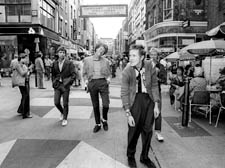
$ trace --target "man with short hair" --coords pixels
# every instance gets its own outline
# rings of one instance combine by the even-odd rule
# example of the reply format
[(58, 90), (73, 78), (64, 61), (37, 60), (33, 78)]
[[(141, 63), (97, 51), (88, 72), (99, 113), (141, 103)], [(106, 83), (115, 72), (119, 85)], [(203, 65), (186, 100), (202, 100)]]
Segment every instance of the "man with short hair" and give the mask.
[(154, 117), (157, 118), (159, 114), (158, 103), (160, 101), (159, 94), (158, 83), (156, 73), (156, 69), (152, 65), (151, 60), (145, 60), (145, 54), (144, 47), (139, 45), (131, 45), (129, 53), (129, 62), (125, 68), (122, 73), (121, 96), (123, 106), (126, 113), (127, 118), (128, 122), (128, 144), (127, 149), (128, 165), (132, 168), (137, 168), (135, 157), (136, 147), (140, 133), (142, 137), (142, 150), (140, 158), (140, 162), (144, 164), (149, 168), (155, 168), (155, 164), (151, 161), (148, 155), (151, 143), (152, 129), (154, 121)]
[[(103, 128), (106, 132), (108, 129), (108, 113), (110, 100), (109, 99), (109, 85), (110, 81), (111, 73), (109, 62), (106, 58), (102, 57), (107, 53), (108, 49), (108, 46), (104, 44), (101, 43), (96, 45), (95, 49), (95, 53), (93, 56), (87, 57), (84, 59), (83, 72), (83, 76), (84, 80), (87, 85), (87, 88), (90, 93), (90, 95), (93, 107), (95, 119), (96, 124), (93, 130), (94, 133), (98, 132), (101, 128), (101, 124), (102, 122)], [(101, 95), (102, 101), (102, 117), (101, 119), (100, 113), (99, 98), (99, 94)]]
[[(57, 107), (61, 114), (60, 117), (61, 122), (62, 120), (62, 126), (66, 126), (68, 122), (67, 120), (69, 108), (69, 99), (70, 87), (72, 84), (75, 78), (75, 70), (74, 66), (72, 62), (66, 59), (66, 49), (63, 47), (59, 47), (57, 51), (58, 56), (58, 60), (53, 63), (52, 72), (52, 82), (55, 94), (54, 95), (54, 103), (56, 107)], [(63, 98), (63, 108), (61, 105), (60, 100), (62, 96)]]

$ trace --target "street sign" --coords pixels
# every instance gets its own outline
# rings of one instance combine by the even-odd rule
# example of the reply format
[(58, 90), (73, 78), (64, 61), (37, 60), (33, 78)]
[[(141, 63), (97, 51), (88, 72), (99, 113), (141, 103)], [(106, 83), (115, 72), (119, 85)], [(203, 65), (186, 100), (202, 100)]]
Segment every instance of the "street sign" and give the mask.
[(182, 27), (185, 28), (190, 26), (190, 20), (186, 20), (182, 22)]
[(28, 31), (28, 34), (35, 34), (35, 31), (31, 26)]
[(79, 8), (81, 8), (80, 13), (80, 17), (127, 17), (128, 13), (128, 5), (116, 4), (118, 5), (83, 5)]

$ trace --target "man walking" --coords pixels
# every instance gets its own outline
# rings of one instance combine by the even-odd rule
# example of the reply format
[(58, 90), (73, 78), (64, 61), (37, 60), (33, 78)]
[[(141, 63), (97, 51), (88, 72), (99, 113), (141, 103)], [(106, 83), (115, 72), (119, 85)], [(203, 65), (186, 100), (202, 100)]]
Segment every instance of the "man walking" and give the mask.
[[(59, 47), (57, 51), (58, 56), (58, 60), (53, 63), (52, 72), (52, 82), (54, 90), (54, 103), (56, 107), (57, 107), (61, 114), (60, 117), (61, 122), (62, 120), (62, 126), (66, 126), (68, 122), (67, 119), (69, 108), (69, 97), (70, 87), (72, 84), (75, 78), (75, 69), (73, 63), (65, 58), (66, 56), (66, 49), (63, 47)], [(63, 108), (61, 105), (60, 100), (62, 96), (63, 98)]]
[(150, 55), (153, 66), (154, 67), (156, 68), (157, 77), (158, 81), (159, 94), (160, 98), (159, 107), (160, 112), (158, 117), (156, 118), (155, 119), (155, 134), (156, 138), (159, 142), (163, 142), (164, 140), (163, 136), (161, 135), (162, 119), (161, 111), (162, 109), (162, 103), (161, 88), (161, 84), (166, 83), (167, 79), (167, 73), (164, 67), (159, 61), (159, 53), (157, 49), (156, 48), (152, 48), (150, 51)]
[(158, 103), (160, 99), (159, 98), (158, 82), (157, 80), (156, 71), (152, 64), (150, 60), (144, 60), (145, 54), (144, 47), (140, 45), (131, 45), (129, 53), (129, 62), (125, 68), (122, 73), (121, 96), (123, 106), (126, 113), (127, 118), (128, 122), (128, 144), (127, 149), (128, 165), (132, 168), (137, 168), (135, 158), (136, 147), (140, 133), (142, 137), (142, 150), (140, 158), (140, 162), (144, 164), (149, 168), (155, 168), (155, 166), (148, 156), (150, 146), (151, 142), (153, 122), (154, 122), (154, 117), (157, 118), (159, 114)]
[[(83, 73), (83, 77), (86, 84), (87, 84), (87, 88), (90, 93), (90, 95), (93, 107), (95, 119), (96, 124), (93, 130), (94, 133), (98, 132), (101, 128), (101, 121), (103, 125), (103, 128), (106, 132), (108, 129), (108, 122), (107, 124), (109, 105), (109, 90), (110, 76), (111, 74), (109, 62), (106, 58), (102, 57), (103, 55), (107, 53), (108, 49), (108, 47), (104, 44), (97, 44), (95, 48), (95, 54), (92, 56), (88, 57), (84, 59)], [(102, 119), (100, 119), (99, 94), (101, 95), (102, 101), (102, 115), (103, 113)]]

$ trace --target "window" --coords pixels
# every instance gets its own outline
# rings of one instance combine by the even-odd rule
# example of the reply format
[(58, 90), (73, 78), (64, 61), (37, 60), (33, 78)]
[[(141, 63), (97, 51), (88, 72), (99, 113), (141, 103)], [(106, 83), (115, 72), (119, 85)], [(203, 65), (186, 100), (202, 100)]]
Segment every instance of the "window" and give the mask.
[(73, 19), (73, 8), (71, 4), (71, 19)]
[[(6, 0), (5, 3), (8, 4), (22, 4), (29, 3), (30, 5), (31, 1), (32, 0)], [(0, 0), (2, 1), (4, 0)]]
[(31, 6), (29, 5), (21, 5), (20, 15), (31, 15)]
[(7, 6), (7, 16), (17, 16), (18, 14), (18, 5), (11, 5)]
[(163, 0), (163, 19), (164, 21), (169, 20), (173, 20), (173, 0)]
[(153, 9), (153, 24), (156, 24), (157, 22), (157, 16), (156, 18), (157, 15), (156, 10), (156, 6), (154, 6)]
[(59, 19), (59, 33), (62, 34), (63, 28), (62, 23), (63, 25), (63, 21), (60, 17)]
[(40, 10), (41, 12), (41, 24), (46, 27), (50, 28), (51, 30), (55, 30), (55, 15), (54, 17), (55, 9), (53, 7), (44, 0), (43, 0), (43, 4)]

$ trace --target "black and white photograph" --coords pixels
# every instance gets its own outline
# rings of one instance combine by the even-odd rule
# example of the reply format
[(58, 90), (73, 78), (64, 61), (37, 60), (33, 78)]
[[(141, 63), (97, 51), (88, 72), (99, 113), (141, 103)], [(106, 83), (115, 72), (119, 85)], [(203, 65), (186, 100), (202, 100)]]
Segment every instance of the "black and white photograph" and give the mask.
[(0, 0), (0, 168), (225, 168), (225, 0)]

